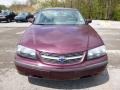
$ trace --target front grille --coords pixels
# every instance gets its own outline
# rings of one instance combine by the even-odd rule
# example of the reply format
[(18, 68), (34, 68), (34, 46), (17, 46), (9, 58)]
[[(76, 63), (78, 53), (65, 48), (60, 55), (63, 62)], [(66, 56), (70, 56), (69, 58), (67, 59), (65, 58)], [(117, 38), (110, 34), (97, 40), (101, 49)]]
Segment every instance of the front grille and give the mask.
[(51, 53), (45, 52), (41, 52), (40, 55), (42, 62), (56, 64), (71, 64), (75, 63), (82, 62), (85, 55), (85, 53), (81, 52), (70, 53), (66, 54), (61, 54)]

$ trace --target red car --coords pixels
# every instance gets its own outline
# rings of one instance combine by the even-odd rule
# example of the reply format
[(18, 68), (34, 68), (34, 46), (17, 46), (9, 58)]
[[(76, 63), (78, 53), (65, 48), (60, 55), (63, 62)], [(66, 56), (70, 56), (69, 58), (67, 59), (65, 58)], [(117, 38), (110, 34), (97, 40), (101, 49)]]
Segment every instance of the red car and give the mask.
[(69, 8), (47, 8), (49, 9), (44, 9), (39, 12), (37, 16), (32, 22), (33, 23), (25, 32), (19, 43), (18, 42), (17, 50), (15, 58), (15, 64), (17, 69), (19, 73), (24, 75), (38, 77), (42, 78), (55, 79), (63, 80), (68, 79), (74, 79), (85, 76), (98, 74), (103, 71), (106, 67), (108, 62), (107, 54), (106, 51), (105, 46), (101, 38), (94, 29), (90, 26), (89, 27), (90, 20), (84, 20), (84, 19), (78, 10)]

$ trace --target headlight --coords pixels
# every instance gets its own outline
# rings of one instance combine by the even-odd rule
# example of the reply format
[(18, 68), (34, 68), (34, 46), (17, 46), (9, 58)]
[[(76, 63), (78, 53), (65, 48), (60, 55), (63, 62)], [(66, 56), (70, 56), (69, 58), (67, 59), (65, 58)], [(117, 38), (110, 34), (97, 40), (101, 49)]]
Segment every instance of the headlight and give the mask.
[(17, 48), (17, 54), (24, 57), (34, 59), (36, 59), (36, 51), (33, 49), (28, 48), (21, 45), (18, 45)]
[(3, 16), (1, 18), (5, 19), (7, 17)]
[(87, 59), (92, 59), (100, 57), (106, 54), (106, 49), (104, 45), (90, 50), (89, 49)]

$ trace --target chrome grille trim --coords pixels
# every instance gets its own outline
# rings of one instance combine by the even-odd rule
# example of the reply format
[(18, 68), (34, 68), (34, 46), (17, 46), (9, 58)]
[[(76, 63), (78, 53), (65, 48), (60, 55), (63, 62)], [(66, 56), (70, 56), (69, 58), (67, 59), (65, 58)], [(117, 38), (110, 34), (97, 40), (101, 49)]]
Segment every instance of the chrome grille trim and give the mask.
[(49, 59), (58, 60), (60, 58), (51, 56), (41, 55), (41, 56), (42, 58)]
[[(50, 56), (42, 55), (40, 56), (43, 58), (48, 59), (59, 60), (59, 57)], [(78, 59), (83, 57), (83, 55), (79, 55), (79, 56), (67, 57), (65, 57), (65, 60)]]
[(64, 58), (64, 64), (76, 63), (80, 62), (79, 63), (83, 62), (84, 58), (85, 58), (86, 52), (77, 52), (64, 54), (60, 54), (45, 52), (41, 52), (40, 55), (40, 57), (43, 62), (57, 64), (61, 64), (60, 59), (61, 56), (65, 57)]
[(77, 59), (82, 58), (84, 56), (82, 55), (78, 56), (69, 57), (65, 58), (66, 60)]

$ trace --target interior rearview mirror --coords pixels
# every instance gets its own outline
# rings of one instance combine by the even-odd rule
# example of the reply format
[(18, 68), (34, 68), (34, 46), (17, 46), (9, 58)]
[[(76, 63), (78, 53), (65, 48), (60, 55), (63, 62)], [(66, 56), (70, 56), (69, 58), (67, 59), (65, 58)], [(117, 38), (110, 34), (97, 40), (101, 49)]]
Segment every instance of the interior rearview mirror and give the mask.
[(90, 19), (86, 19), (85, 22), (87, 24), (92, 23), (92, 20)]

